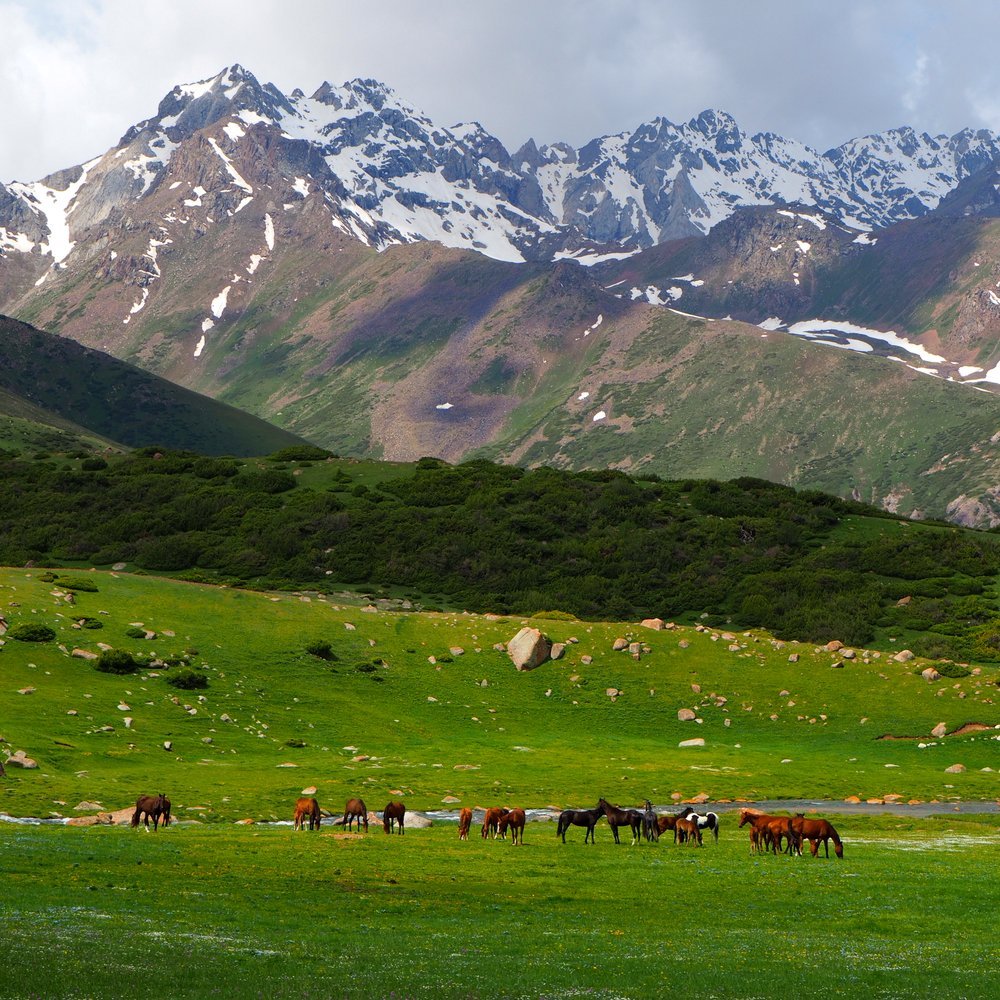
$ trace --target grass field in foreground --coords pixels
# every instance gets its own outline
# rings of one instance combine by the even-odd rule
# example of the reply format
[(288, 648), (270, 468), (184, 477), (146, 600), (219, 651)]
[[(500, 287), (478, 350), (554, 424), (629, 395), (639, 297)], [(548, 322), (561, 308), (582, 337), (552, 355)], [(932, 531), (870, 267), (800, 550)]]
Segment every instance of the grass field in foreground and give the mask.
[(390, 837), (375, 829), (361, 837), (340, 832), (295, 833), (288, 827), (175, 825), (154, 835), (126, 828), (0, 827), (0, 919), (5, 932), (0, 997), (640, 997), (680, 993), (689, 997), (996, 997), (1000, 992), (995, 928), (1000, 841), (995, 817), (927, 819), (833, 817), (845, 841), (845, 860), (752, 856), (733, 816), (727, 816), (718, 842), (692, 849), (668, 843), (615, 846), (603, 820), (590, 846), (576, 829), (562, 846), (552, 823), (529, 823), (522, 848), (502, 841), (458, 841), (453, 823)]

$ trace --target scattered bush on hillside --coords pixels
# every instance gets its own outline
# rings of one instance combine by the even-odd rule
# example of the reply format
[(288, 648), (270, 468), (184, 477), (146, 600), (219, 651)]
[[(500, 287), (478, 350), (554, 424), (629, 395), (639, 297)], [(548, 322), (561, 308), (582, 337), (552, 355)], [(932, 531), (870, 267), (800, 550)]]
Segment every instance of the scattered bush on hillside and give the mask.
[(124, 633), (126, 637), (136, 639), (145, 639), (147, 634), (145, 629), (135, 626), (129, 626)]
[(84, 471), (100, 471), (108, 468), (108, 463), (104, 458), (98, 457), (91, 457), (83, 460), (80, 467)]
[(94, 630), (98, 630), (103, 628), (103, 622), (98, 619), (90, 617), (85, 617), (77, 620), (77, 622), (83, 629)]
[(94, 662), (94, 667), (97, 671), (111, 674), (124, 675), (136, 673), (139, 668), (139, 663), (129, 651), (122, 649), (111, 649), (102, 651)]
[(329, 458), (336, 457), (333, 453), (317, 446), (304, 444), (290, 446), (280, 449), (268, 456), (269, 461), (277, 462), (288, 461), (323, 461)]
[(196, 690), (208, 688), (209, 684), (207, 676), (191, 668), (183, 668), (170, 674), (166, 679), (167, 683), (176, 688), (184, 690)]
[(94, 593), (98, 592), (98, 587), (94, 581), (82, 578), (74, 577), (58, 577), (58, 584), (62, 589), (80, 592), (87, 592)]
[(544, 610), (535, 612), (528, 617), (539, 619), (562, 621), (576, 621), (575, 616), (567, 612), (556, 610)]
[(313, 656), (326, 661), (337, 661), (338, 657), (333, 651), (332, 647), (329, 641), (323, 640), (316, 640), (309, 643), (304, 647), (306, 652)]
[(9, 638), (23, 642), (46, 642), (54, 640), (56, 636), (55, 630), (49, 626), (39, 623), (26, 622), (17, 624), (11, 627), (7, 634)]

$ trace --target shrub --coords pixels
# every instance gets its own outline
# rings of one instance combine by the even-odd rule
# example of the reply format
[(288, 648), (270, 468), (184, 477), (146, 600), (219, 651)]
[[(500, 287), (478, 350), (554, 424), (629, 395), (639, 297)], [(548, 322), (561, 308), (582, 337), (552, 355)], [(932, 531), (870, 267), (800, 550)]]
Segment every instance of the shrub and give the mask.
[(277, 462), (286, 461), (321, 461), (334, 456), (331, 452), (316, 446), (306, 444), (289, 446), (275, 452), (268, 456), (268, 460)]
[(94, 663), (94, 668), (101, 672), (119, 675), (134, 674), (139, 668), (139, 664), (129, 651), (121, 649), (103, 650)]
[(355, 666), (355, 670), (360, 673), (373, 673), (376, 671), (377, 667), (374, 662), (362, 661)]
[(49, 626), (38, 623), (24, 622), (11, 627), (8, 633), (10, 638), (24, 642), (46, 642), (55, 639), (57, 633)]
[(81, 469), (84, 471), (100, 471), (108, 468), (108, 464), (106, 460), (100, 457), (85, 458), (81, 463)]
[(91, 580), (82, 578), (66, 577), (59, 577), (58, 582), (59, 586), (66, 590), (95, 593), (98, 592), (98, 586)]
[(103, 629), (103, 623), (98, 619), (89, 617), (85, 617), (77, 620), (81, 628), (92, 630)]
[(167, 683), (176, 688), (186, 690), (204, 689), (208, 687), (208, 679), (204, 674), (189, 668), (183, 668), (167, 677)]
[(338, 658), (332, 649), (330, 642), (325, 640), (316, 640), (309, 643), (304, 647), (306, 652), (320, 659), (327, 661), (336, 661)]
[(530, 617), (538, 619), (564, 621), (576, 621), (575, 616), (567, 612), (556, 610), (544, 610), (537, 611)]

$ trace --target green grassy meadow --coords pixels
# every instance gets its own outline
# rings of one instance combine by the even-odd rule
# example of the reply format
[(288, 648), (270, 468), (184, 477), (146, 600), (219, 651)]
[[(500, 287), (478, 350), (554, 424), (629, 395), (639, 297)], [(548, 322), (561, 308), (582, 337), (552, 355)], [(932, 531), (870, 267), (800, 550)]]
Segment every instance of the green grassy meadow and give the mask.
[[(920, 660), (898, 664), (887, 650), (858, 650), (851, 661), (812, 644), (775, 642), (766, 633), (544, 619), (532, 622), (567, 647), (564, 658), (520, 674), (493, 644), (507, 642), (527, 619), (453, 613), (376, 612), (356, 598), (250, 592), (112, 572), (83, 573), (97, 592), (76, 591), (73, 605), (41, 569), (0, 569), (0, 611), (12, 629), (24, 621), (52, 626), (56, 639), (32, 644), (5, 636), (0, 661), (0, 749), (26, 751), (38, 769), (9, 768), (0, 782), (0, 813), (47, 818), (127, 807), (142, 793), (167, 793), (176, 824), (153, 835), (125, 827), (1, 826), (0, 913), (7, 945), (0, 969), (0, 996), (633, 996), (682, 988), (697, 996), (766, 997), (821, 990), (835, 996), (996, 996), (997, 816), (953, 814), (955, 802), (992, 802), (998, 797), (997, 666), (929, 684), (919, 676)], [(413, 811), (473, 806), (590, 807), (601, 797), (630, 806), (648, 797), (662, 809), (702, 793), (717, 801), (901, 796), (941, 805), (932, 819), (830, 814), (845, 840), (845, 859), (753, 857), (732, 813), (723, 814), (722, 836), (700, 848), (613, 842), (603, 819), (592, 847), (575, 828), (562, 846), (551, 823), (528, 823), (524, 845), (457, 839), (452, 822), (390, 838), (375, 828), (358, 837), (325, 822), (320, 833), (294, 833), (288, 825), (296, 796), (313, 785), (322, 808), (337, 814), (348, 796), (361, 795), (373, 811), (400, 797)], [(99, 642), (171, 661), (183, 653), (209, 681), (205, 690), (179, 691), (166, 683), (176, 665), (122, 676), (99, 673), (73, 649), (99, 650)], [(649, 646), (639, 660), (610, 648), (619, 635)], [(929, 733), (941, 721), (951, 733), (972, 722), (991, 727), (935, 739)], [(323, 660), (305, 650), (327, 641), (335, 659)], [(102, 622), (98, 630), (73, 627), (82, 617)], [(685, 706), (702, 721), (678, 721)]]

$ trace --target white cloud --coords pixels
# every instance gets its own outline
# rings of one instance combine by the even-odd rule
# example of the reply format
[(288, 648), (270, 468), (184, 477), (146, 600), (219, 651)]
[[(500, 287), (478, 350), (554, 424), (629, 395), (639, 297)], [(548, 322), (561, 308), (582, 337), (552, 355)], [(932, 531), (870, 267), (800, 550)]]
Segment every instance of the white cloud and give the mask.
[(750, 4), (742, 0), (544, 0), (507, 0), (502, 9), (461, 0), (380, 0), (171, 0), (170, 4), (145, 0), (0, 0), (5, 59), (0, 62), (0, 180), (30, 180), (83, 161), (113, 145), (130, 125), (153, 114), (159, 101), (175, 84), (209, 77), (235, 61), (284, 90), (313, 90), (326, 79), (336, 84), (356, 76), (376, 77), (444, 125), (476, 119), (513, 149), (530, 136), (542, 143), (564, 139), (578, 145), (598, 136), (630, 129), (659, 115), (682, 122), (710, 106), (731, 112), (746, 131), (774, 130), (823, 150), (862, 134), (906, 124), (932, 132), (997, 126), (1000, 74), (992, 43), (1000, 33), (1000, 8), (970, 0), (853, 0)]

